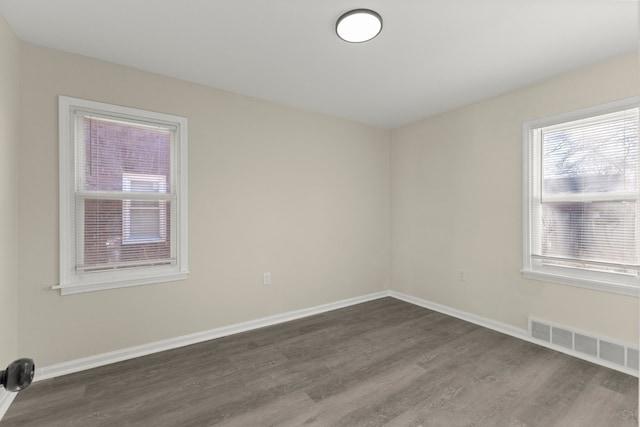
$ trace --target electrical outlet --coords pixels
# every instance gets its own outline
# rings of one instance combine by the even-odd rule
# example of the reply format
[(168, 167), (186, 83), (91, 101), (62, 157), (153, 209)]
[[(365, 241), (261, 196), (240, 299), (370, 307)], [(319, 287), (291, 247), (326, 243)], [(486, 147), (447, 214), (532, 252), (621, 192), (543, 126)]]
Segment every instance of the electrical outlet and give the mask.
[(465, 279), (465, 277), (464, 270), (460, 269), (458, 270), (457, 271), (457, 280), (460, 281), (464, 281)]
[(264, 273), (263, 276), (263, 284), (266, 285), (271, 285), (271, 274), (269, 273)]

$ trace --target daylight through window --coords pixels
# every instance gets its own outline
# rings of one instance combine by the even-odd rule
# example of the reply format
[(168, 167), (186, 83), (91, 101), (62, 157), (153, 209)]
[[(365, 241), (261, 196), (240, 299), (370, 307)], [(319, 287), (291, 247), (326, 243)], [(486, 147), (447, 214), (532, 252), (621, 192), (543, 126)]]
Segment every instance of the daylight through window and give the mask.
[(553, 118), (525, 125), (525, 180), (527, 184), (525, 206), (526, 223), (524, 272), (533, 278), (578, 283), (625, 293), (636, 293), (640, 267), (640, 256), (638, 220), (639, 198), (638, 109), (634, 100), (575, 113), (561, 118)]
[[(180, 279), (186, 271), (185, 181), (184, 166), (180, 175), (178, 166), (186, 155), (186, 120), (177, 117), (61, 97), (61, 202), (63, 217), (61, 236), (61, 245), (65, 255), (61, 257), (61, 289), (81, 291), (114, 286), (124, 286)], [(62, 124), (70, 130), (62, 134)], [(67, 165), (73, 166), (67, 173)]]

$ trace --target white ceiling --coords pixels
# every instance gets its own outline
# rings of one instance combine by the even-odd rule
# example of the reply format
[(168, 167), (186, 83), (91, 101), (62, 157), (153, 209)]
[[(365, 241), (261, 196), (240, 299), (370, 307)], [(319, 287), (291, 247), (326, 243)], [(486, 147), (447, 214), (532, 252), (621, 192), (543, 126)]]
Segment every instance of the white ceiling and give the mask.
[[(638, 49), (638, 0), (221, 0), (0, 0), (0, 13), (22, 41), (88, 56), (275, 102), (388, 128), (395, 128), (414, 121), (542, 80), (553, 75)], [(372, 41), (359, 44), (344, 43), (334, 33), (335, 21), (344, 11), (363, 7), (374, 9), (383, 16), (383, 32)]]

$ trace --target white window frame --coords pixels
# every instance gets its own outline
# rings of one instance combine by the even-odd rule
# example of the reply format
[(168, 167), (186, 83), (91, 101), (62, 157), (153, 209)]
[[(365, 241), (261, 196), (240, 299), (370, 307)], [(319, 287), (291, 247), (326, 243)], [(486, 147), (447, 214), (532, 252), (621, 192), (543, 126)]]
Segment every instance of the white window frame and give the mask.
[[(536, 129), (638, 107), (640, 98), (634, 97), (605, 104), (527, 122), (523, 124), (523, 254), (523, 263), (522, 274), (526, 278), (625, 295), (640, 296), (640, 276), (634, 276), (605, 272), (546, 265), (536, 261), (532, 249), (534, 243), (532, 235), (532, 214), (534, 191), (533, 173), (530, 160), (534, 157)], [(625, 195), (634, 200), (640, 200), (640, 194), (637, 192)], [(603, 200), (607, 200), (607, 194), (602, 194)], [(576, 195), (576, 200), (582, 196)]]
[[(122, 241), (123, 244), (131, 244), (157, 242), (165, 242), (167, 237), (166, 232), (167, 221), (166, 204), (163, 200), (157, 200), (159, 213), (158, 238), (140, 238), (132, 237), (131, 222), (131, 210), (140, 209), (131, 206), (132, 200), (123, 200), (122, 215), (123, 220)], [(166, 193), (166, 180), (164, 176), (160, 175), (139, 174), (127, 173), (123, 173), (122, 182), (122, 188), (124, 192), (131, 191), (131, 181), (144, 181), (153, 183), (157, 193)]]
[[(188, 120), (184, 117), (63, 96), (59, 96), (59, 184), (60, 206), (60, 283), (52, 288), (60, 290), (62, 295), (182, 280), (188, 278), (188, 185), (187, 162)], [(84, 272), (75, 266), (82, 264), (82, 260), (77, 259), (76, 243), (82, 244), (84, 224), (76, 224), (76, 198), (79, 186), (76, 181), (76, 159), (80, 150), (77, 144), (83, 144), (83, 140), (76, 142), (78, 125), (76, 117), (78, 112), (85, 112), (148, 125), (171, 129), (173, 134), (171, 150), (171, 181), (174, 186), (176, 209), (175, 227), (171, 230), (172, 238), (176, 238), (175, 262), (170, 265), (159, 265), (103, 271)]]

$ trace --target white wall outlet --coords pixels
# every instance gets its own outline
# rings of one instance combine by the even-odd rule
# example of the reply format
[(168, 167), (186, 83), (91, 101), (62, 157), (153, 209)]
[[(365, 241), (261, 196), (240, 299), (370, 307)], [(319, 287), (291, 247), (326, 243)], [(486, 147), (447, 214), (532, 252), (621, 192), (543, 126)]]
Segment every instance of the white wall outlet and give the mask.
[(460, 281), (464, 281), (465, 279), (465, 275), (464, 271), (465, 270), (459, 269), (457, 271), (457, 280)]
[(267, 272), (263, 274), (263, 284), (266, 285), (271, 285), (271, 274)]

